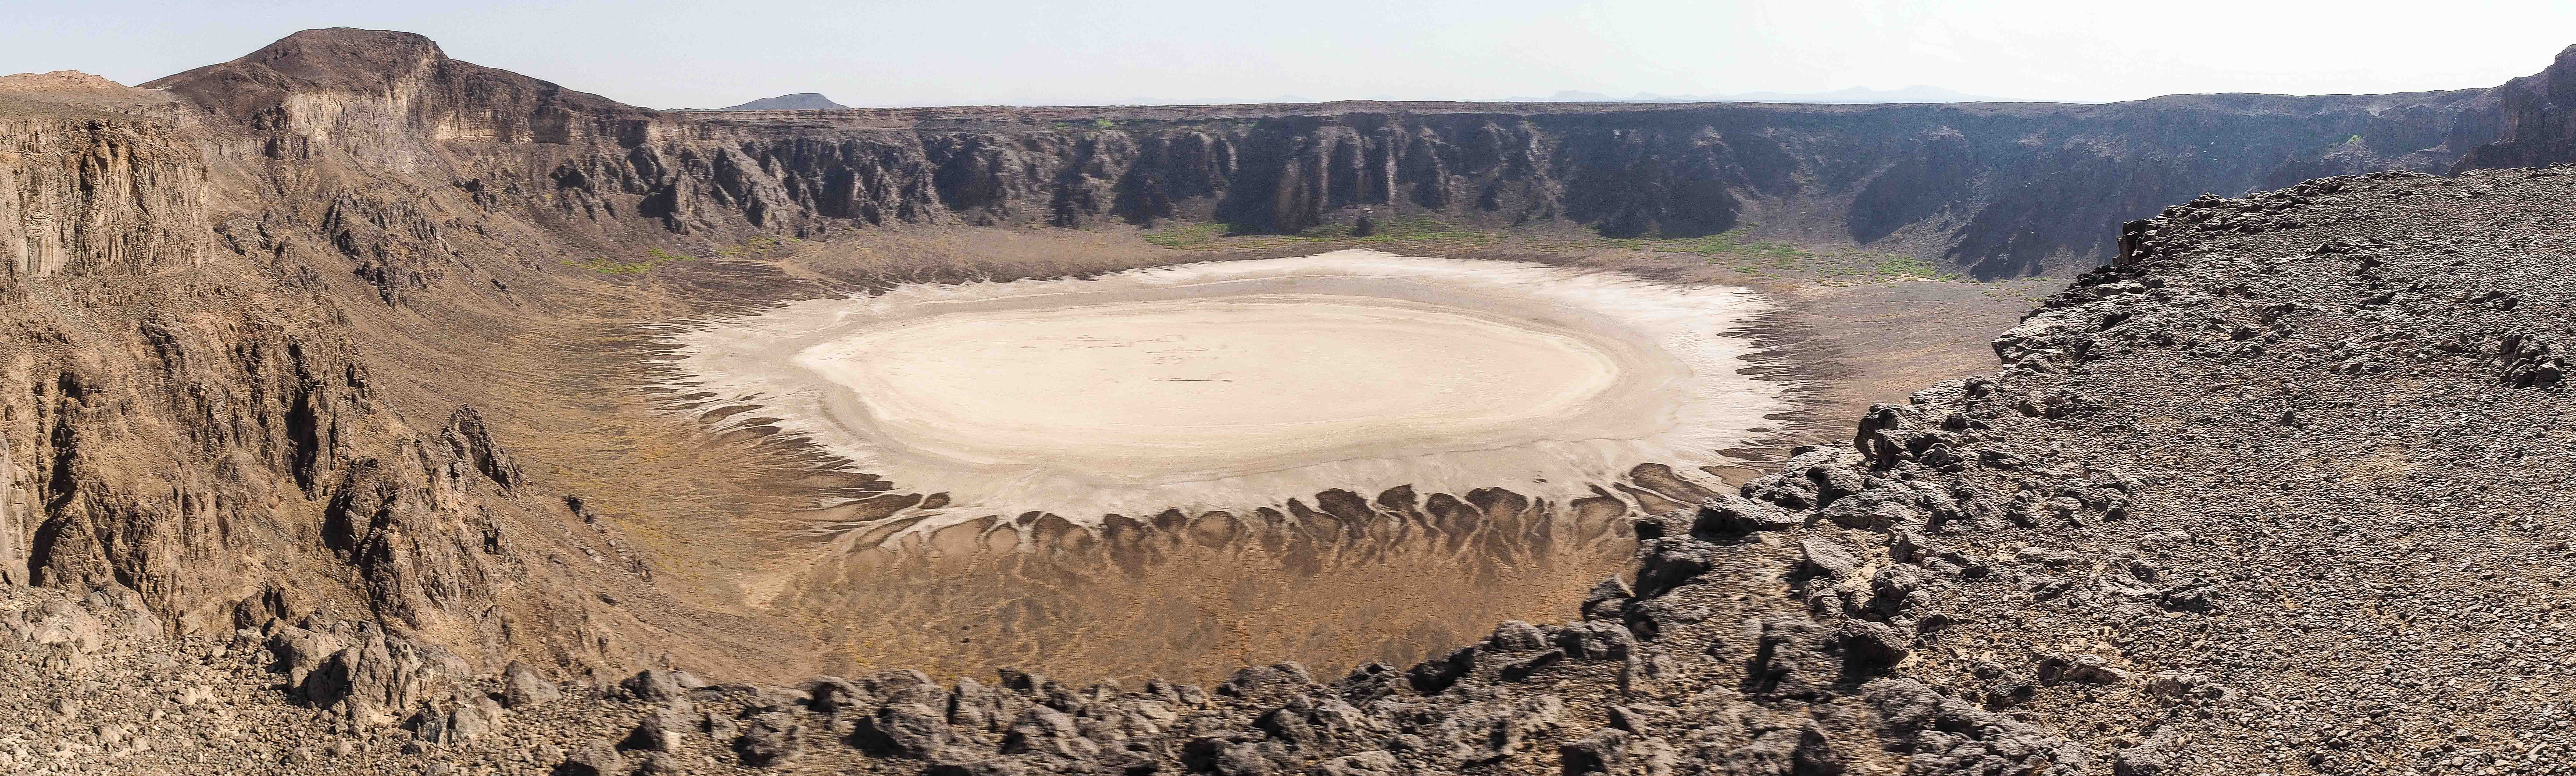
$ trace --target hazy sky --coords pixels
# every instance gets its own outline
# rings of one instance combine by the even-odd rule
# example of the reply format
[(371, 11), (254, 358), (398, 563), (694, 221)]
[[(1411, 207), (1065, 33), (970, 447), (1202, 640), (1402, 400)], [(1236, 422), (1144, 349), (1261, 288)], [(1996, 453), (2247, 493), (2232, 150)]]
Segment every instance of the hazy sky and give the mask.
[(2537, 71), (2576, 37), (2576, 2), (2166, 2), (2122, 4), (2015, 0), (1802, 0), (1775, 2), (1416, 0), (1411, 2), (1144, 0), (1125, 2), (654, 2), (235, 2), (231, 0), (0, 0), (0, 73), (76, 69), (131, 83), (237, 57), (298, 29), (345, 26), (416, 31), (437, 40), (450, 55), (650, 107), (715, 107), (780, 93), (818, 91), (848, 105), (1073, 104), (1388, 99), (1490, 99), (1578, 90), (1616, 95), (1818, 91), (1925, 84), (1978, 95), (2106, 102), (2180, 92), (2366, 93), (2480, 87)]

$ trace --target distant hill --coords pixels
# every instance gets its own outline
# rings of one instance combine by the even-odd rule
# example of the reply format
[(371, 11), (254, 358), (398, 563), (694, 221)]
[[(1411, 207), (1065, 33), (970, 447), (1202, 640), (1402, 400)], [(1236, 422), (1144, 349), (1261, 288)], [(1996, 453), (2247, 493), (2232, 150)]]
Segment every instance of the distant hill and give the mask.
[(1754, 92), (1734, 94), (1674, 95), (1643, 93), (1623, 98), (1593, 92), (1561, 91), (1547, 97), (1514, 101), (1579, 102), (1740, 102), (1852, 104), (1941, 103), (1978, 102), (2051, 102), (2043, 100), (1965, 94), (1931, 86), (1915, 85), (1891, 90), (1876, 90), (1860, 87), (1817, 93)]
[(713, 110), (734, 111), (777, 110), (833, 110), (849, 108), (831, 100), (819, 93), (796, 93), (758, 99), (737, 105)]

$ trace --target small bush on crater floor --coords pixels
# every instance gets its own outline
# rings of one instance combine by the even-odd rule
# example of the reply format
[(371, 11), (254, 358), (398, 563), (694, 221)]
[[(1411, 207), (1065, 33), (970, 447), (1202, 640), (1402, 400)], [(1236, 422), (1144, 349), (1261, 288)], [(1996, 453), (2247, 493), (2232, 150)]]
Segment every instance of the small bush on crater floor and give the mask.
[[(674, 261), (696, 261), (696, 257), (668, 252), (660, 248), (648, 249), (645, 259), (638, 261), (619, 261), (604, 257), (575, 261), (565, 261), (566, 265), (607, 275), (641, 275), (662, 264)], [(720, 254), (735, 255), (740, 253), (740, 248), (734, 248), (735, 254), (724, 254), (724, 249), (719, 250)]]
[(1354, 225), (1346, 223), (1321, 224), (1289, 235), (1240, 233), (1231, 225), (1220, 223), (1171, 225), (1149, 228), (1142, 238), (1151, 245), (1185, 250), (1260, 249), (1315, 243), (1452, 247), (1492, 244), (1502, 239), (1498, 233), (1459, 228), (1429, 217), (1406, 216), (1375, 223), (1369, 236), (1354, 236)]
[(1147, 231), (1143, 238), (1150, 244), (1165, 247), (1186, 249), (1199, 247), (1223, 237), (1227, 229), (1226, 224), (1187, 224), (1158, 227)]

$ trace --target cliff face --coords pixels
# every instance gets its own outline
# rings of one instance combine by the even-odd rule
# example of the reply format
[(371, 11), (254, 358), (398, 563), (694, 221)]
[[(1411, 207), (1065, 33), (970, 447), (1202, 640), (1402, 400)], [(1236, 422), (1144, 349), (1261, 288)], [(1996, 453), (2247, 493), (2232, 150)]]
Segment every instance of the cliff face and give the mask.
[(2576, 159), (2576, 119), (2571, 119), (2570, 108), (2576, 106), (2576, 45), (2561, 51), (2548, 69), (2534, 75), (2513, 79), (2493, 90), (2492, 100), (2499, 105), (2500, 134), (2495, 141), (2470, 149), (2456, 165), (2454, 170), (2539, 166)]
[[(429, 634), (482, 657), (532, 650), (580, 659), (609, 647), (605, 635), (548, 615), (581, 596), (560, 571), (528, 562), (528, 555), (563, 534), (541, 505), (511, 496), (521, 474), (475, 411), (452, 403), (402, 406), (373, 377), (385, 343), (362, 332), (446, 277), (472, 273), (446, 236), (458, 223), (387, 182), (448, 160), (430, 151), (476, 115), (445, 99), (419, 98), (426, 85), (484, 72), (461, 64), (394, 67), (429, 80), (347, 80), (345, 89), (271, 91), (248, 125), (289, 128), (262, 133), (156, 95), (84, 77), (0, 81), (0, 583), (132, 592), (173, 630), (213, 633), (318, 611), (357, 615)], [(517, 113), (486, 111), (485, 137), (513, 136)], [(280, 84), (299, 59), (279, 54), (276, 69), (242, 83)], [(287, 162), (312, 148), (328, 148), (330, 163)], [(401, 162), (371, 169), (350, 158)]]
[(204, 161), (179, 134), (177, 121), (122, 121), (108, 116), (14, 115), (0, 109), (0, 289), (32, 276), (139, 274), (194, 265), (209, 236), (203, 202), (208, 173)]
[(1616, 237), (1709, 235), (1759, 220), (1767, 233), (1823, 243), (1858, 243), (1925, 255), (1985, 278), (2091, 265), (2108, 256), (2115, 225), (2181, 199), (2390, 166), (2433, 169), (2449, 164), (2463, 145), (2490, 137), (2492, 105), (2477, 91), (2360, 99), (2192, 98), (2108, 106), (1688, 106), (1565, 112), (1508, 106), (1369, 104), (1298, 106), (1204, 117), (1106, 109), (1050, 121), (994, 115), (889, 123), (867, 110), (798, 123), (670, 118), (643, 142), (566, 161), (546, 173), (565, 208), (603, 217), (628, 212), (661, 218), (676, 232), (745, 225), (800, 234), (892, 221), (1071, 226), (1215, 221), (1248, 233), (1290, 233), (1351, 218), (1360, 207), (1483, 227), (1577, 227)]
[(399, 33), (328, 29), (299, 34), (246, 57), (151, 83), (263, 133), (261, 155), (309, 159), (314, 143), (421, 171), (441, 156), (463, 161), (455, 182), (487, 206), (604, 223), (642, 215), (679, 234), (741, 229), (807, 236), (900, 222), (1076, 226), (1216, 221), (1242, 232), (1287, 233), (1356, 219), (1358, 207), (1473, 226), (1582, 228), (1613, 237), (1705, 235), (1759, 222), (1760, 233), (1813, 242), (1869, 245), (1924, 256), (1984, 278), (2086, 267), (2109, 257), (2117, 224), (2203, 192), (2240, 192), (2325, 175), (2388, 168), (2442, 170), (2507, 129), (2495, 90), (2360, 96), (2189, 95), (2106, 105), (1997, 104), (1889, 105), (1372, 103), (1188, 107), (656, 112), (446, 58), (426, 39)]
[(1531, 106), (1356, 104), (1230, 110), (1207, 117), (1104, 108), (1059, 120), (984, 112), (943, 120), (850, 110), (819, 121), (662, 117), (641, 142), (563, 159), (525, 193), (557, 195), (558, 208), (593, 218), (645, 214), (680, 232), (746, 226), (804, 235), (893, 221), (1072, 226), (1212, 221), (1251, 233), (1290, 233), (1350, 218), (1357, 207), (1484, 227), (1579, 227), (1615, 237), (1707, 235), (1759, 220), (1769, 233), (1818, 242), (1875, 245), (1922, 254), (1986, 278), (2091, 264), (2107, 256), (2116, 224), (2180, 199), (2387, 166), (2432, 169), (2451, 164), (2457, 149), (2493, 136), (2492, 101), (2477, 91), (2376, 98), (2186, 97), (2111, 106), (1623, 106), (1586, 113)]
[(428, 160), (422, 144), (453, 141), (556, 144), (629, 138), (654, 113), (516, 74), (451, 60), (429, 39), (406, 33), (338, 29), (307, 32), (288, 37), (232, 62), (200, 68), (145, 84), (145, 88), (165, 89), (268, 135), (260, 152), (277, 159), (312, 159), (315, 145), (324, 145), (417, 173)]
[(508, 622), (551, 597), (524, 559), (530, 510), (507, 496), (520, 475), (471, 409), (409, 420), (381, 395), (371, 376), (370, 350), (344, 328), (351, 322), (339, 302), (268, 285), (262, 268), (228, 256), (216, 272), (40, 280), (5, 295), (7, 360), (0, 363), (0, 582), (133, 591), (170, 625), (186, 632), (214, 632), (319, 610), (363, 614), (491, 655), (510, 642), (525, 650), (549, 639), (531, 633), (510, 639)]
[(29, 516), (23, 503), (18, 471), (11, 461), (10, 446), (5, 438), (0, 438), (0, 585), (24, 585), (29, 583), (24, 538), (30, 533)]

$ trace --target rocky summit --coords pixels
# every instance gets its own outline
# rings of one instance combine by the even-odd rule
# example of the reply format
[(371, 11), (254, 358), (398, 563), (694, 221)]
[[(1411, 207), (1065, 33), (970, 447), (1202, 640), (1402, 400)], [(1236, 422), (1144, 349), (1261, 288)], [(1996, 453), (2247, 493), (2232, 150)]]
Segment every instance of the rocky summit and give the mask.
[[(2100, 106), (1635, 106), (1415, 104), (683, 114), (649, 111), (453, 59), (412, 34), (326, 29), (135, 90), (68, 73), (0, 84), (0, 535), (0, 773), (603, 774), (1835, 775), (2574, 774), (2576, 417), (2568, 414), (2568, 343), (2576, 341), (2576, 153), (2553, 106), (2576, 57), (2497, 89), (2376, 97), (2199, 96)], [(1504, 234), (1706, 237), (1767, 206), (1968, 274), (2098, 264), (1993, 334), (1986, 368), (1827, 418), (1781, 413), (1800, 443), (1746, 453), (1742, 474), (1677, 508), (1616, 513), (1633, 559), (1542, 622), (1504, 621), (1410, 659), (1326, 672), (1290, 661), (1241, 668), (1220, 681), (1058, 680), (1031, 667), (943, 671), (851, 658), (821, 632), (922, 633), (956, 649), (995, 637), (960, 622), (828, 620), (811, 579), (742, 572), (846, 536), (739, 539), (752, 508), (842, 496), (825, 520), (946, 502), (829, 468), (758, 423), (693, 449), (705, 407), (672, 421), (656, 326), (917, 282), (1067, 277), (1186, 261), (1076, 227), (1210, 226), (1277, 239), (1400, 204)], [(1162, 516), (1052, 534), (1035, 514), (992, 536), (1178, 553), (1139, 534), (1214, 541), (1212, 523)], [(1504, 495), (1377, 497), (1405, 531), (1503, 517)], [(1658, 258), (1528, 252), (1516, 258), (1695, 281)], [(1348, 492), (1296, 516), (1347, 542), (1377, 529)], [(1493, 579), (1414, 580), (1409, 597), (1461, 595)], [(1866, 364), (1818, 359), (1800, 379), (1857, 381)], [(1520, 552), (1505, 536), (1465, 534), (1450, 550)], [(1784, 317), (1769, 343), (1828, 341)], [(1282, 528), (1283, 565), (1323, 562)], [(1206, 617), (1229, 628), (1275, 627), (1258, 613)], [(1364, 621), (1376, 601), (1318, 601)], [(1207, 259), (1290, 255), (1268, 243)]]

